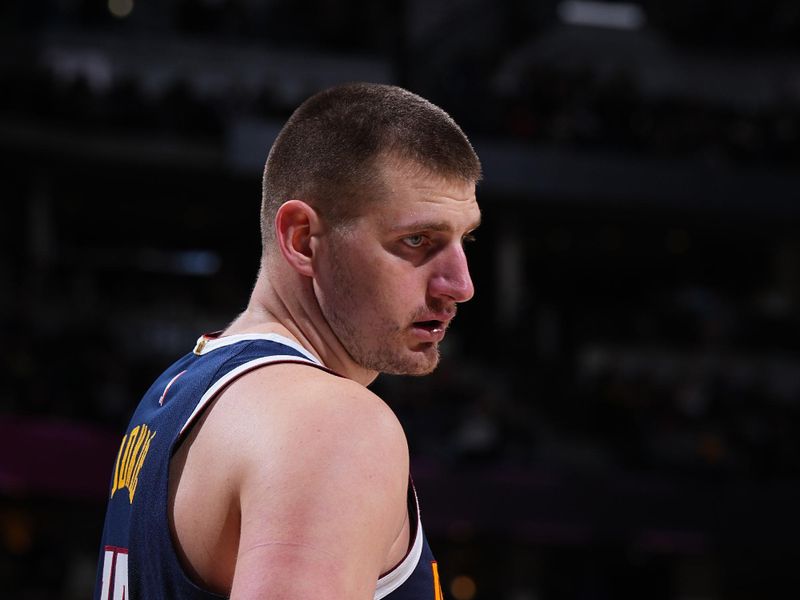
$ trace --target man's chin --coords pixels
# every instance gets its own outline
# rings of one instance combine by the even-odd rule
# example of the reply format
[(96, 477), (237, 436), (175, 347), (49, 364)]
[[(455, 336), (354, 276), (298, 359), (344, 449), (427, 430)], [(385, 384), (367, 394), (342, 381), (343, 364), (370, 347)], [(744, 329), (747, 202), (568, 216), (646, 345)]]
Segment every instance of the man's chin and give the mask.
[(440, 357), (438, 347), (438, 345), (430, 345), (426, 344), (424, 348), (417, 349), (410, 352), (410, 356), (404, 357), (394, 362), (382, 370), (383, 373), (396, 375), (419, 376), (427, 375), (434, 371), (438, 365)]

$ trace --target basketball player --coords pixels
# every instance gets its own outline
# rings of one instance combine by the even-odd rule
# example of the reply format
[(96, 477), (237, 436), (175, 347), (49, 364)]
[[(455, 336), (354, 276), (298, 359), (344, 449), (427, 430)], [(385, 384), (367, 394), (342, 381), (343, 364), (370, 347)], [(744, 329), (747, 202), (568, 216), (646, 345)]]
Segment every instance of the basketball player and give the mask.
[(367, 388), (380, 372), (421, 375), (433, 371), (439, 359), (438, 347), (459, 304), (474, 295), (463, 245), (481, 219), (474, 191), (481, 166), (465, 135), (446, 113), (422, 98), (395, 86), (352, 84), (325, 90), (303, 103), (284, 126), (269, 154), (263, 180), (261, 268), (247, 308), (224, 332), (201, 336), (194, 349), (157, 379), (136, 410), (121, 444), (112, 479), (94, 598), (120, 600), (240, 598), (244, 599), (409, 600), (442, 598), (437, 567), (424, 535), (416, 495), (410, 480), (407, 440), (393, 412)]

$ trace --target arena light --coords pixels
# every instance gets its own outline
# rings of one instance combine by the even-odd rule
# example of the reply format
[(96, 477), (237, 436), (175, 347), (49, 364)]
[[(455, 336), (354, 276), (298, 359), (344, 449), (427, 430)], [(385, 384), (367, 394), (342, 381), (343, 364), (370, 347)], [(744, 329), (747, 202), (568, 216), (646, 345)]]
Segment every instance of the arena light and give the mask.
[(208, 277), (214, 275), (221, 269), (222, 259), (214, 250), (185, 250), (181, 251), (150, 248), (143, 248), (137, 254), (135, 263), (137, 267), (144, 271), (148, 272), (200, 277)]
[(558, 15), (562, 22), (572, 25), (590, 26), (629, 30), (641, 29), (647, 20), (643, 9), (636, 4), (619, 2), (602, 2), (590, 0), (563, 0), (557, 7)]
[(454, 578), (451, 583), (450, 588), (451, 595), (457, 600), (472, 600), (475, 598), (477, 591), (477, 587), (474, 579), (468, 575), (459, 575)]
[(114, 17), (123, 18), (129, 16), (133, 9), (133, 0), (108, 0), (108, 10)]

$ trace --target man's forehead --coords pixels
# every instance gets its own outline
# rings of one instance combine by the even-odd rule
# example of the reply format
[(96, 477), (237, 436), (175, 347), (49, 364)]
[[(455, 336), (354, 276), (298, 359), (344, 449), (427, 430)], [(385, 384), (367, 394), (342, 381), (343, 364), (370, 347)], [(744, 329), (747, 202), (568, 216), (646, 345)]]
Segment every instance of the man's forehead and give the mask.
[(481, 221), (481, 213), (474, 195), (469, 199), (454, 197), (447, 195), (439, 195), (431, 198), (424, 196), (393, 203), (389, 202), (384, 203), (384, 210), (379, 211), (378, 220), (383, 228), (390, 230), (402, 230), (413, 229), (417, 230), (449, 232), (460, 230), (470, 231), (477, 228)]
[(363, 215), (380, 223), (381, 228), (393, 229), (415, 224), (429, 225), (428, 230), (448, 230), (465, 227), (476, 228), (481, 219), (475, 192), (476, 183), (456, 176), (449, 177), (436, 173), (417, 162), (393, 158), (378, 162), (379, 182), (373, 197), (376, 202), (368, 204)]
[(457, 175), (440, 173), (416, 161), (394, 159), (378, 161), (379, 177), (388, 188), (393, 190), (414, 189), (421, 193), (435, 196), (444, 193), (453, 192), (457, 194), (454, 199), (474, 200), (476, 183), (472, 180), (467, 180)]
[(392, 152), (378, 154), (373, 160), (372, 166), (383, 180), (396, 179), (406, 180), (411, 179), (423, 181), (448, 180), (467, 182), (467, 180), (456, 171), (450, 171), (447, 166), (431, 164), (413, 158), (409, 158)]

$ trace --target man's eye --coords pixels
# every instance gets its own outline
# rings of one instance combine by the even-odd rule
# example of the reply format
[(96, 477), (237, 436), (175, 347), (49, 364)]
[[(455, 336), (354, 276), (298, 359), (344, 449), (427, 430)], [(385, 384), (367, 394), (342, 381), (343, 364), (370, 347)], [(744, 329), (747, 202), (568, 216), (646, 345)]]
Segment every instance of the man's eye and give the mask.
[(420, 234), (415, 235), (407, 236), (404, 239), (404, 243), (412, 248), (416, 248), (420, 247), (424, 244), (425, 240), (425, 236)]

